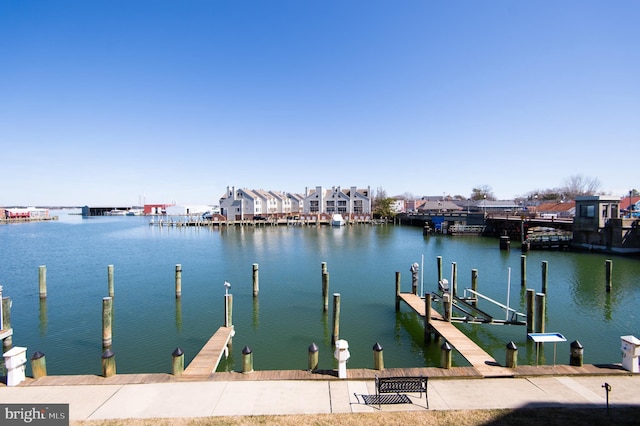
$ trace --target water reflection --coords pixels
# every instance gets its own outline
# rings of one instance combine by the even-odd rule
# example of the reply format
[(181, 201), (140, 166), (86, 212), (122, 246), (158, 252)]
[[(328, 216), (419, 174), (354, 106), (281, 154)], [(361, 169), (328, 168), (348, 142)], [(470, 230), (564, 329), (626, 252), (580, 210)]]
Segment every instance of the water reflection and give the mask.
[(40, 335), (42, 336), (46, 335), (47, 331), (48, 318), (47, 317), (47, 298), (39, 298), (39, 315)]

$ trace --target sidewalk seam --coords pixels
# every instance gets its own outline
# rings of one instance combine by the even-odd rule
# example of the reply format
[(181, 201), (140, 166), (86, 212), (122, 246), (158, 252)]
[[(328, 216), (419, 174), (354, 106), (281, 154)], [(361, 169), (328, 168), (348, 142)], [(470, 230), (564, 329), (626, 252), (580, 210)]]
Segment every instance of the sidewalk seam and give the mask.
[(117, 390), (110, 394), (109, 397), (104, 400), (101, 404), (96, 407), (96, 409), (91, 412), (85, 419), (86, 420), (91, 420), (91, 417), (97, 412), (119, 392), (123, 389), (126, 385), (123, 384), (118, 386)]

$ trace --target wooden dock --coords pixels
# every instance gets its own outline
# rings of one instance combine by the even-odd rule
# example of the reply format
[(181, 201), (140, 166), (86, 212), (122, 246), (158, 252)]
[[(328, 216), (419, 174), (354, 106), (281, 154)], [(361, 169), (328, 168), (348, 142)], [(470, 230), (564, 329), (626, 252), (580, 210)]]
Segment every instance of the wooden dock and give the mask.
[[(513, 376), (513, 370), (501, 366), (498, 362), (450, 322), (444, 320), (440, 313), (432, 309), (430, 323), (435, 332), (441, 336), (465, 358), (471, 365), (475, 369), (484, 377), (496, 377)], [(416, 295), (411, 293), (401, 293), (400, 298), (421, 317), (425, 318), (425, 300)]]
[(203, 347), (197, 355), (192, 360), (179, 378), (180, 381), (188, 381), (207, 380), (216, 370), (223, 354), (227, 353), (227, 347), (231, 338), (234, 333), (234, 327), (220, 327), (216, 332)]

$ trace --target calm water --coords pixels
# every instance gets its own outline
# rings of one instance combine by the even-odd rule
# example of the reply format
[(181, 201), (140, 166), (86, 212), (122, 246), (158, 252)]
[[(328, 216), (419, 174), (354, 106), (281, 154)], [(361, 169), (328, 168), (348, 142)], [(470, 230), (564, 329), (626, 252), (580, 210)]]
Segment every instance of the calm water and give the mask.
[[(395, 272), (401, 271), (403, 292), (411, 289), (410, 265), (424, 258), (424, 291), (437, 291), (436, 257), (442, 255), (445, 277), (450, 278), (451, 262), (457, 262), (459, 291), (470, 286), (471, 269), (479, 269), (479, 292), (506, 304), (509, 267), (511, 271), (510, 306), (525, 313), (524, 291), (520, 286), (520, 250), (500, 251), (498, 240), (474, 237), (423, 237), (419, 228), (392, 226), (358, 226), (339, 229), (330, 227), (200, 228), (161, 228), (149, 226), (147, 217), (108, 217), (87, 219), (57, 211), (60, 221), (0, 226), (0, 283), (12, 301), (13, 345), (28, 347), (28, 357), (36, 351), (45, 353), (49, 374), (101, 374), (102, 298), (107, 296), (107, 264), (115, 265), (113, 345), (119, 373), (171, 372), (171, 354), (177, 346), (185, 351), (185, 362), (189, 362), (223, 322), (224, 282), (229, 280), (234, 298), (233, 321), (236, 329), (231, 356), (219, 368), (225, 370), (241, 370), (241, 349), (249, 345), (254, 352), (254, 369), (306, 369), (308, 347), (313, 341), (320, 347), (320, 368), (333, 368), (331, 311), (323, 314), (321, 292), (321, 262), (327, 262), (330, 279), (330, 293), (341, 293), (340, 337), (349, 341), (351, 356), (348, 368), (373, 368), (372, 346), (378, 341), (384, 348), (385, 367), (438, 366), (439, 345), (423, 345), (421, 321), (405, 307), (397, 315), (394, 308)], [(547, 330), (564, 334), (568, 341), (557, 345), (557, 363), (568, 364), (570, 341), (579, 340), (585, 348), (585, 363), (621, 362), (620, 335), (640, 335), (640, 260), (584, 253), (530, 252), (527, 256), (527, 287), (541, 291), (541, 261), (548, 260)], [(535, 349), (527, 340), (524, 326), (462, 325), (463, 329), (500, 362), (504, 362), (506, 344), (512, 340), (519, 347), (520, 364), (535, 364)], [(42, 303), (38, 295), (38, 265), (47, 265), (48, 298)], [(614, 289), (608, 296), (605, 292), (605, 259), (613, 259)], [(174, 271), (177, 263), (182, 264), (182, 300), (175, 302)], [(252, 295), (252, 263), (259, 263), (260, 293), (256, 300)], [(540, 359), (553, 363), (553, 346), (548, 344)], [(505, 315), (483, 303), (479, 306), (499, 316)], [(465, 359), (454, 355), (454, 364), (465, 365)]]

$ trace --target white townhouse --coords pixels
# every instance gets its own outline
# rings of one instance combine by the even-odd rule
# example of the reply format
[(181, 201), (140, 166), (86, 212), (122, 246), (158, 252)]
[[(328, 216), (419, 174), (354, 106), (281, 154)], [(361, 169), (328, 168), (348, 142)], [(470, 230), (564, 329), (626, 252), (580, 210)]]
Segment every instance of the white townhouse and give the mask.
[(220, 212), (229, 220), (250, 220), (256, 216), (271, 216), (276, 215), (286, 216), (297, 213), (310, 214), (329, 214), (338, 213), (346, 215), (366, 215), (371, 214), (371, 195), (370, 188), (357, 190), (355, 186), (343, 191), (339, 186), (325, 191), (319, 186), (312, 190), (305, 189), (305, 194), (286, 193), (274, 191), (252, 190), (246, 188), (240, 189), (233, 187), (227, 187), (227, 191), (220, 199)]
[(319, 186), (312, 190), (305, 190), (306, 195), (303, 201), (303, 214), (319, 214), (323, 213), (332, 214), (336, 213), (352, 215), (371, 214), (371, 205), (370, 188), (359, 190), (352, 186), (349, 190), (342, 190), (340, 186), (325, 191)]
[(295, 193), (287, 193), (286, 196), (289, 199), (291, 211), (292, 214), (301, 213), (302, 213), (303, 209), (303, 204), (305, 197), (303, 194)]
[(292, 200), (285, 193), (276, 191), (269, 191), (269, 193), (273, 198), (275, 202), (276, 208), (274, 213), (285, 215), (290, 215), (292, 212)]
[(236, 190), (235, 187), (227, 187), (227, 190), (223, 197), (220, 198), (220, 204), (221, 214), (229, 220), (237, 220), (250, 219), (257, 215), (261, 215), (266, 214), (267, 204), (262, 202), (265, 199), (254, 191), (245, 188)]

